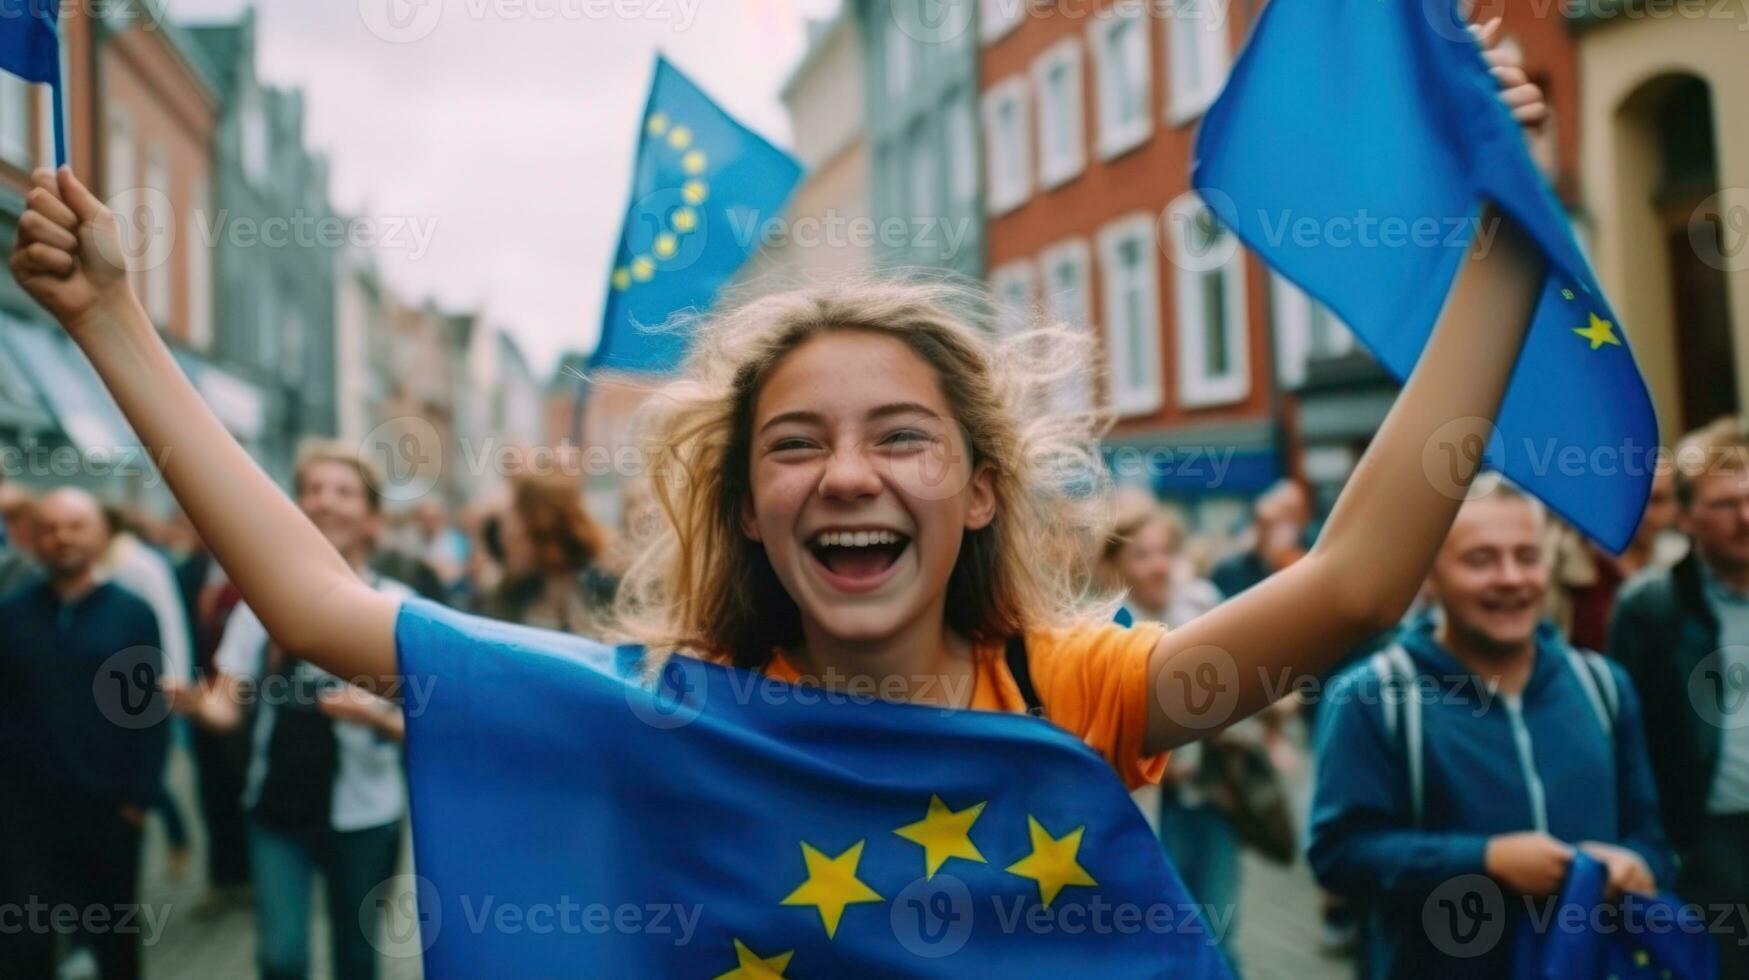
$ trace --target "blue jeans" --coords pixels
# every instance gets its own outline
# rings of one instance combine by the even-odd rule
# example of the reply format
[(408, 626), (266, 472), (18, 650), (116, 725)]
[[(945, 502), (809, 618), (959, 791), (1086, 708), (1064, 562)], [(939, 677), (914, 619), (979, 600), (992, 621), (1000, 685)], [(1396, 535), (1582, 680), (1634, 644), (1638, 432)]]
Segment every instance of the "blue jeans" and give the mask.
[[(374, 980), (378, 958), (376, 929), (381, 910), (373, 917), (361, 917), (361, 907), (369, 891), (395, 873), (400, 847), (400, 822), (345, 833), (329, 829), (289, 834), (249, 821), (249, 859), (254, 882), (258, 966), (263, 980), (303, 980), (309, 973), (311, 883), (315, 872), (320, 871), (325, 879), (335, 980)], [(365, 921), (372, 923), (369, 935), (365, 930)]]
[(1159, 830), (1162, 843), (1192, 899), (1203, 906), (1210, 927), (1218, 936), (1220, 948), (1237, 975), (1238, 969), (1235, 941), (1240, 881), (1240, 853), (1237, 833), (1227, 813), (1210, 803), (1186, 807), (1178, 801), (1170, 787), (1163, 790)]

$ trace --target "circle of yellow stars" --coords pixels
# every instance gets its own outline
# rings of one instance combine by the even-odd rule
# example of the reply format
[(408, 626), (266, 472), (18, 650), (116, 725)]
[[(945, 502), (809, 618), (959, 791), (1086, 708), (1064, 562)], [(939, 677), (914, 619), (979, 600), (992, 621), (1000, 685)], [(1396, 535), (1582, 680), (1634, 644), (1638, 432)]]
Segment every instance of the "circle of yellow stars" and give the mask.
[(703, 150), (695, 147), (695, 135), (689, 126), (674, 123), (666, 113), (657, 112), (650, 115), (645, 124), (646, 134), (664, 144), (673, 151), (681, 154), (681, 169), (687, 176), (680, 189), (683, 206), (675, 209), (668, 217), (668, 227), (654, 238), (648, 253), (636, 255), (626, 264), (615, 268), (610, 278), (614, 291), (624, 291), (634, 284), (652, 281), (658, 270), (658, 263), (678, 255), (681, 237), (698, 230), (700, 222), (698, 208), (708, 201), (711, 189), (703, 176), (709, 165), (709, 157)]
[[(828, 937), (833, 939), (848, 906), (886, 900), (857, 875), (867, 839), (857, 841), (837, 855), (829, 855), (805, 841), (800, 843), (806, 872), (804, 881), (779, 902), (786, 906), (811, 906), (816, 910)], [(1097, 886), (1097, 882), (1077, 860), (1086, 825), (1079, 826), (1056, 837), (1033, 815), (1027, 814), (1030, 853), (1005, 867), (1006, 872), (1035, 881), (1042, 906), (1049, 907), (1066, 886)], [(923, 848), (925, 878), (932, 878), (949, 859), (985, 864), (989, 863), (971, 837), (971, 830), (986, 808), (986, 801), (955, 811), (937, 795), (931, 796), (924, 818), (893, 830), (894, 834)], [(737, 937), (733, 941), (737, 966), (715, 980), (781, 980), (795, 950), (764, 957)]]

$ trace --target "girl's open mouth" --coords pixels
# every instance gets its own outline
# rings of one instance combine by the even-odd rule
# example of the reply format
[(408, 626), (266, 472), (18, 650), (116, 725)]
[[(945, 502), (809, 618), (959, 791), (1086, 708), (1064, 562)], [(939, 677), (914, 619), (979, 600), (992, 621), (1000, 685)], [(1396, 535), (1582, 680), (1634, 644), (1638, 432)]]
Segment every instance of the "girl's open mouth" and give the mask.
[(866, 592), (878, 587), (885, 582), (910, 543), (910, 538), (897, 532), (885, 530), (864, 531), (825, 532), (814, 537), (807, 547), (829, 584), (842, 591), (853, 592)]

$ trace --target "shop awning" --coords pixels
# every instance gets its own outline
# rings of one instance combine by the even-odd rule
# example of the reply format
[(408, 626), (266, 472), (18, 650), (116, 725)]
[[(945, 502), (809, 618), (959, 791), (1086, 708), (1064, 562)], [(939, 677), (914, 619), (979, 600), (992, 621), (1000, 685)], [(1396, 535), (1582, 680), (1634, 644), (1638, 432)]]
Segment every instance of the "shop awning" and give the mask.
[(84, 454), (108, 454), (137, 447), (140, 443), (82, 352), (60, 331), (7, 317), (4, 333), (11, 352), (32, 379), (56, 422), (72, 444)]

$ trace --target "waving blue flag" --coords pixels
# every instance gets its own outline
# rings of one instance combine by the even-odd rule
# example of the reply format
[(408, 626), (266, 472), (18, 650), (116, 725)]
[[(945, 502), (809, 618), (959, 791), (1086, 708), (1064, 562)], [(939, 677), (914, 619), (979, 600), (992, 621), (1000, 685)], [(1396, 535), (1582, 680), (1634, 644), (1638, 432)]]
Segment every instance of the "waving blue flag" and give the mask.
[(1572, 233), (1569, 221), (1530, 157), (1520, 128), (1497, 98), (1497, 85), (1450, 0), (1270, 0), (1198, 136), (1193, 182), (1212, 211), (1269, 264), (1339, 314), (1391, 374), (1403, 380), (1417, 362), (1473, 235), (1482, 198), (1491, 199), (1532, 237), (1548, 258), (1548, 276), (1490, 441), (1432, 447), (1432, 451), (1485, 459), (1606, 546), (1619, 552), (1631, 539), (1648, 497), (1658, 435), (1651, 402), (1622, 330)]
[(51, 85), (54, 106), (54, 129), (57, 163), (66, 163), (64, 110), (61, 85), (60, 46), (57, 28), (60, 0), (27, 0), (17, 9), (10, 9), (0, 16), (0, 69), (22, 78), (26, 82)]
[(671, 659), (651, 681), (642, 681), (639, 652), (462, 615), (411, 599), (399, 615), (397, 643), (409, 695), (407, 748), (422, 946), (429, 977), (1138, 976), (1226, 977), (1208, 921), (1169, 868), (1160, 846), (1109, 765), (1074, 737), (1032, 716), (928, 708), (798, 687), (687, 658)]
[(794, 159), (736, 121), (664, 59), (659, 57), (644, 117), (631, 197), (610, 279), (599, 343), (591, 366), (638, 372), (666, 372), (678, 367), (691, 337), (668, 322), (675, 312), (706, 309), (759, 243), (764, 223), (779, 216), (802, 171)]

